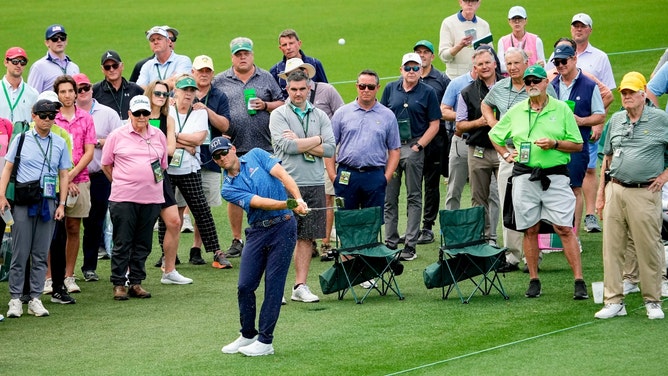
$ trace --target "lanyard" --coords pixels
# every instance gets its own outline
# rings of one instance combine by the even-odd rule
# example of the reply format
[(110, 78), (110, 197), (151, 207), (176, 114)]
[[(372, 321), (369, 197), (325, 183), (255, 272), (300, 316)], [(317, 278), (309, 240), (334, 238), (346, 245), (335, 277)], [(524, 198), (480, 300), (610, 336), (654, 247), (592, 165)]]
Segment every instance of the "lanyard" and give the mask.
[(312, 110), (308, 109), (307, 108), (305, 116), (300, 116), (293, 108), (293, 112), (300, 122), (301, 125), (304, 132), (305, 137), (308, 137), (309, 119), (311, 111)]
[[(160, 70), (159, 65), (160, 65), (159, 62), (155, 64), (155, 68), (156, 68), (159, 80), (163, 80), (164, 79)], [(168, 61), (164, 64), (167, 65), (165, 68), (165, 78), (167, 75), (167, 70), (169, 69), (168, 65), (172, 61)], [(157, 56), (156, 59), (157, 61)]]
[(25, 84), (23, 83), (22, 82), (21, 89), (21, 90), (15, 102), (12, 104), (6, 87), (5, 86), (4, 81), (2, 81), (2, 85), (5, 97), (6, 97), (10, 110), (10, 117), (13, 124), (13, 120), (14, 110), (18, 104), (24, 92), (25, 88)]
[(65, 67), (62, 67), (59, 63), (54, 60), (50, 54), (49, 54), (47, 58), (47, 60), (56, 65), (61, 70), (63, 74), (67, 74), (67, 68), (69, 61), (66, 56), (65, 63)]
[(93, 113), (93, 112), (96, 102), (94, 99), (92, 102), (91, 109), (89, 110), (89, 114), (92, 115)]
[[(48, 159), (46, 153), (42, 147), (40, 141), (37, 136), (37, 135), (33, 133), (33, 135), (38, 146), (44, 158), (45, 158), (44, 161), (48, 166), (49, 174), (51, 171), (51, 165), (52, 149), (53, 151), (52, 144), (52, 139), (50, 133), (48, 137), (49, 139), (47, 147), (47, 151), (49, 152)], [(43, 164), (42, 169), (44, 168), (44, 163)]]
[(511, 94), (513, 91), (514, 86), (513, 85), (512, 79), (511, 79), (509, 87), (508, 98), (508, 100), (506, 112), (509, 110), (517, 99), (520, 94), (525, 88), (524, 84), (520, 89), (514, 96), (511, 101)]
[(122, 106), (124, 94), (124, 87), (121, 83), (121, 87), (119, 99), (117, 101), (117, 97), (114, 95), (114, 91), (113, 88), (106, 79), (105, 82), (117, 107), (119, 115), (120, 116), (122, 117)]
[(189, 108), (184, 121), (182, 125), (181, 123), (180, 116), (181, 115), (178, 111), (178, 110), (175, 103), (174, 107), (177, 115), (176, 117), (179, 125), (179, 132), (180, 134), (183, 128), (186, 124), (189, 117), (192, 111), (192, 106)]
[[(540, 115), (540, 112), (537, 113), (534, 121), (532, 124), (531, 118), (531, 114), (533, 111), (531, 108), (530, 102), (528, 102), (528, 107), (529, 127), (529, 131), (527, 136), (527, 140), (530, 140), (530, 135)], [(544, 110), (544, 108), (540, 111)], [(546, 104), (547, 106), (547, 101)]]

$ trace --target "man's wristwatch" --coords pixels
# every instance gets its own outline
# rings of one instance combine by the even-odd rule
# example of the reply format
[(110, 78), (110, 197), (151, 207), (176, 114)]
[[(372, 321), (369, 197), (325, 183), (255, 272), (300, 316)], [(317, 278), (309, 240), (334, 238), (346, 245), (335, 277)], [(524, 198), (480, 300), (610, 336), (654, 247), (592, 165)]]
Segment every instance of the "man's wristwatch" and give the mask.
[(504, 160), (508, 160), (506, 159), (512, 154), (509, 152), (507, 152), (503, 154), (502, 157)]
[(413, 146), (417, 146), (419, 152), (420, 151), (421, 151), (425, 148), (418, 142), (414, 142), (416, 143), (412, 143), (414, 144), (410, 146), (412, 147)]
[(95, 148), (99, 148), (97, 149), (101, 148), (101, 144), (99, 139), (96, 140)]

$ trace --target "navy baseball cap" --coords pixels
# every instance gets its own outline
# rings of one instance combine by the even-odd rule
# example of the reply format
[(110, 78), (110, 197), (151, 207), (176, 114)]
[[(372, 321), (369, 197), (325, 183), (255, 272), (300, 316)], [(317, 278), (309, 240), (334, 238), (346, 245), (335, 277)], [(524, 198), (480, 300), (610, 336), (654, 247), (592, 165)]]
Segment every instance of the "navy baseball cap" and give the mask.
[(63, 25), (57, 24), (56, 24), (49, 26), (46, 30), (45, 35), (45, 39), (49, 39), (55, 35), (58, 34), (62, 34), (66, 36), (67, 34)]
[(233, 146), (230, 140), (224, 137), (215, 137), (211, 142), (209, 146), (210, 153), (213, 155), (216, 152), (222, 150), (228, 150)]

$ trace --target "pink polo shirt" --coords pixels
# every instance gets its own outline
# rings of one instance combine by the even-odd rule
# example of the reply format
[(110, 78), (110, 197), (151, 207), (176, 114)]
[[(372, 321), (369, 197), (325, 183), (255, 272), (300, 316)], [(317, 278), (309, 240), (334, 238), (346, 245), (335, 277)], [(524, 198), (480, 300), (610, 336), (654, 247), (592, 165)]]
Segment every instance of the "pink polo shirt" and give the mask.
[(109, 165), (113, 167), (112, 174), (111, 194), (108, 201), (117, 202), (130, 202), (142, 204), (160, 204), (164, 202), (163, 185), (162, 181), (156, 183), (151, 165), (152, 161), (159, 161), (163, 172), (167, 167), (166, 138), (160, 130), (154, 127), (148, 126), (146, 132), (146, 138), (134, 131), (130, 122), (115, 130), (107, 137), (103, 151), (101, 162), (103, 166)]
[[(72, 163), (74, 167), (78, 164), (85, 152), (84, 147), (89, 144), (94, 146), (97, 142), (96, 133), (92, 116), (86, 111), (76, 108), (74, 118), (70, 121), (64, 118), (61, 113), (57, 113), (55, 120), (56, 124), (67, 131), (71, 135), (72, 147)], [(86, 167), (71, 181), (76, 184), (90, 181), (89, 176), (88, 169)]]

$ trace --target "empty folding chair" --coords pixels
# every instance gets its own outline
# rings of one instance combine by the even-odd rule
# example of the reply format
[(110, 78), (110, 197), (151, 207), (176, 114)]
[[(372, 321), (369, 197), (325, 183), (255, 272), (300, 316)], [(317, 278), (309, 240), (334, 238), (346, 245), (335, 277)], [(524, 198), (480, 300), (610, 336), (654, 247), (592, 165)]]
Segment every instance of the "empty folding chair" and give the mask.
[[(472, 296), (478, 291), (487, 296), (493, 288), (500, 292), (504, 299), (509, 299), (496, 270), (500, 265), (505, 256), (505, 249), (489, 244), (489, 240), (484, 237), (485, 217), (484, 207), (479, 206), (470, 208), (457, 210), (440, 210), (439, 215), (441, 238), (441, 246), (439, 250), (439, 260), (426, 268), (423, 274), (425, 284), (428, 289), (441, 287), (442, 291), (442, 298), (446, 300), (452, 290), (456, 290), (462, 303), (468, 303)], [(473, 283), (475, 289), (467, 296), (463, 295), (460, 283), (467, 280)]]
[[(324, 294), (338, 292), (338, 299), (342, 300), (346, 293), (350, 291), (356, 303), (362, 304), (370, 292), (374, 290), (385, 296), (390, 290), (401, 300), (405, 299), (401, 293), (395, 277), (403, 272), (403, 266), (399, 261), (400, 250), (390, 250), (382, 241), (381, 227), (382, 223), (382, 208), (376, 207), (355, 210), (340, 210), (335, 212), (335, 223), (337, 238), (337, 248), (333, 251), (335, 258), (333, 266), (320, 275), (320, 284)], [(372, 287), (368, 289), (359, 297), (355, 289), (363, 289), (357, 285), (368, 281)]]

